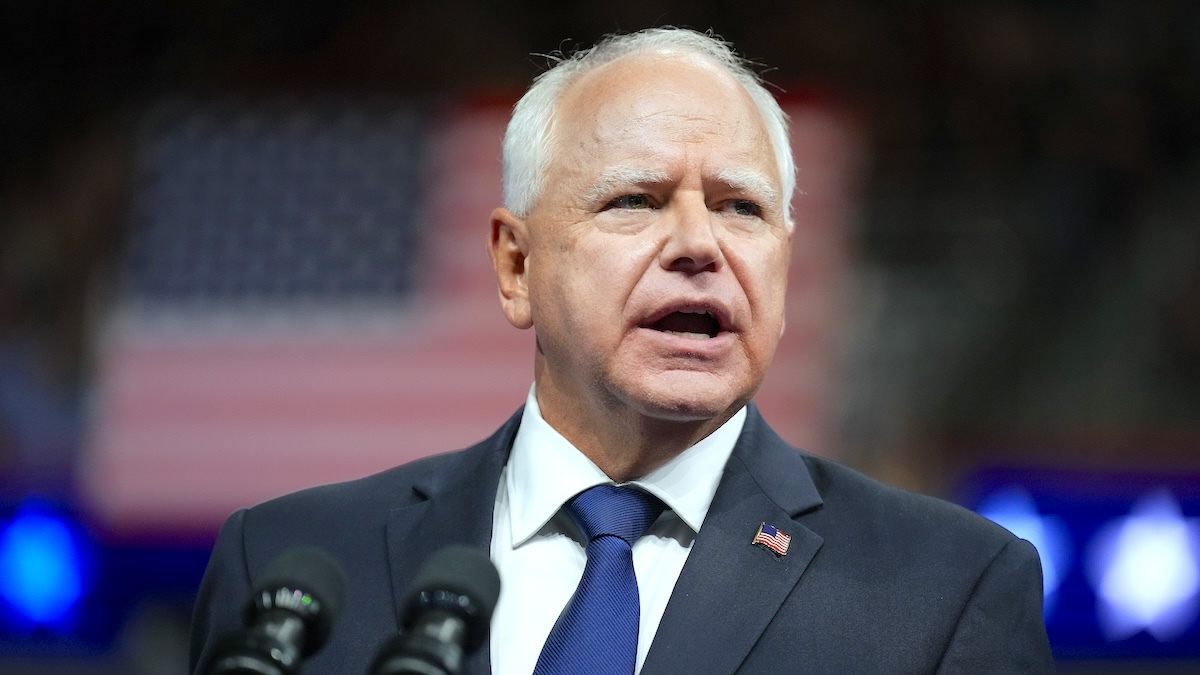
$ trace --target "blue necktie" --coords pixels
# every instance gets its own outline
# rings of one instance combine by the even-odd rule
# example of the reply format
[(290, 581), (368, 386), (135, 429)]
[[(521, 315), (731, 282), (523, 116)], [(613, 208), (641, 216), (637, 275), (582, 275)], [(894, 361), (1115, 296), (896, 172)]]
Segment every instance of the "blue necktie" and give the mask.
[(602, 485), (582, 492), (566, 504), (568, 512), (587, 538), (587, 562), (579, 585), (557, 621), (545, 643), (533, 675), (632, 675), (635, 669), (640, 617), (640, 602), (632, 555), (632, 546), (666, 508), (657, 498), (634, 488)]

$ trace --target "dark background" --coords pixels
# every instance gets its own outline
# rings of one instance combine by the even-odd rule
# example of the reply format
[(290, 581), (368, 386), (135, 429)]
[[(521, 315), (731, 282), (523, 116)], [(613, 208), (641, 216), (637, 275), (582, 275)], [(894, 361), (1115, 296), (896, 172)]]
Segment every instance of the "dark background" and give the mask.
[[(753, 61), (770, 65), (765, 77), (785, 91), (822, 96), (853, 117), (865, 136), (870, 158), (855, 224), (852, 305), (836, 456), (888, 481), (951, 497), (980, 466), (1188, 475), (1200, 469), (1200, 3), (1178, 1), (772, 2), (497, 2), (142, 1), (78, 2), (52, 1), (0, 3), (0, 485), (12, 504), (31, 491), (66, 494), (86, 417), (96, 316), (128, 232), (136, 123), (150, 106), (166, 97), (265, 96), (516, 97), (546, 63), (538, 54), (590, 44), (603, 33), (669, 24), (716, 30)], [(180, 630), (163, 634), (124, 630), (136, 646), (103, 647), (61, 667), (173, 673)], [(190, 600), (183, 582), (165, 611), (176, 619)]]

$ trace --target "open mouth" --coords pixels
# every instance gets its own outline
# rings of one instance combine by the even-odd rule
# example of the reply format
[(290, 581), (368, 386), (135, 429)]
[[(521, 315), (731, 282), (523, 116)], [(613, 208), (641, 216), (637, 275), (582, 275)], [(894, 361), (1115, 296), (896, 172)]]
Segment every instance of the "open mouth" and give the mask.
[(721, 326), (719, 321), (712, 313), (705, 311), (675, 311), (666, 315), (651, 325), (652, 329), (683, 337), (697, 339), (707, 339), (715, 337), (721, 332)]

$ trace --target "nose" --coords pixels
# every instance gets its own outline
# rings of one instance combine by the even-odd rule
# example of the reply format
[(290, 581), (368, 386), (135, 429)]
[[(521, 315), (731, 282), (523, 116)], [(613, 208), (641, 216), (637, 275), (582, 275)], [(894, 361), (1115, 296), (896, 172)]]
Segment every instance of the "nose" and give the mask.
[(704, 272), (718, 271), (723, 263), (723, 256), (715, 228), (716, 224), (702, 197), (692, 199), (679, 199), (666, 219), (665, 241), (660, 252), (660, 260), (663, 267), (669, 270), (693, 274)]

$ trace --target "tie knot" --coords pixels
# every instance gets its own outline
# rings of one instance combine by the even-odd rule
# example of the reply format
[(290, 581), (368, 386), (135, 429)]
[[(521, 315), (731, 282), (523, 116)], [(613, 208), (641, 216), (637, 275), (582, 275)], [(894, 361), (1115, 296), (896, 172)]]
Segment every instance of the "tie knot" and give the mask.
[(618, 536), (631, 546), (639, 539), (666, 507), (659, 499), (650, 494), (634, 488), (611, 485), (599, 485), (584, 491), (567, 502), (567, 510), (590, 542), (604, 535)]

